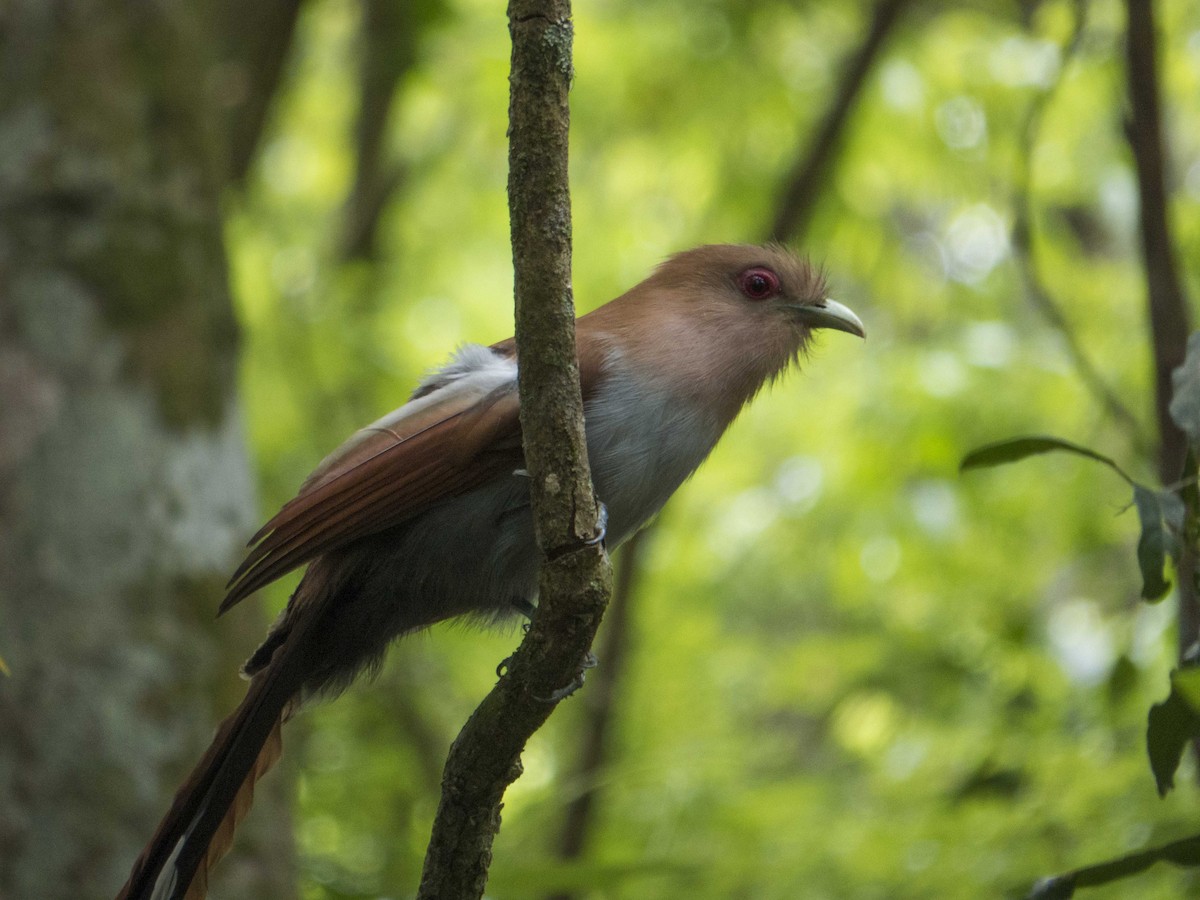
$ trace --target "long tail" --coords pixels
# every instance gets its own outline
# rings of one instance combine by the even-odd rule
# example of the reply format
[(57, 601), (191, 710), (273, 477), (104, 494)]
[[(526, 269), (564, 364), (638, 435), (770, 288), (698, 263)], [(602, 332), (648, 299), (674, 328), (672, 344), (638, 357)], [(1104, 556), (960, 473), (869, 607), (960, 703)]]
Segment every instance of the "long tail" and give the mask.
[(208, 872), (231, 846), (234, 831), (251, 807), (256, 782), (275, 764), (282, 752), (281, 729), (299, 684), (287, 657), (295, 654), (285, 654), (252, 679), (246, 696), (235, 712), (220, 724), (213, 742), (180, 789), (162, 822), (137, 861), (116, 900), (196, 900), (205, 896)]
[(343, 589), (343, 577), (338, 567), (320, 558), (311, 563), (281, 617), (262, 646), (247, 664), (246, 671), (252, 676), (245, 698), (234, 712), (221, 723), (211, 745), (177, 793), (173, 803), (137, 861), (116, 900), (204, 900), (209, 872), (231, 846), (234, 832), (251, 807), (256, 782), (277, 762), (282, 752), (281, 732), (304, 688), (319, 688), (330, 676), (321, 666), (329, 640), (327, 616)]
[(206, 893), (209, 872), (230, 847), (236, 829), (251, 807), (256, 782), (275, 764), (282, 752), (281, 731), (303, 686), (314, 679), (315, 648), (321, 644), (321, 629), (330, 603), (338, 594), (338, 579), (327, 575), (319, 560), (311, 566), (290, 601), (285, 624), (277, 623), (267, 641), (247, 666), (254, 673), (244, 699), (237, 709), (220, 724), (213, 742), (175, 796), (172, 805), (132, 869), (116, 900), (202, 900)]

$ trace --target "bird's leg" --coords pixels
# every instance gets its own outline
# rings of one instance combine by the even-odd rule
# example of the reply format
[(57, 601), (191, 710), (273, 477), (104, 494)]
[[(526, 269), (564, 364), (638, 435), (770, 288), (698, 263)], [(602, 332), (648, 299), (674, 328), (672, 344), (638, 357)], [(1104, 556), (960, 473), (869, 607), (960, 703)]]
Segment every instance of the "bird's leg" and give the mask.
[(531, 622), (537, 607), (527, 599), (522, 597), (517, 597), (510, 600), (510, 606), (523, 616)]

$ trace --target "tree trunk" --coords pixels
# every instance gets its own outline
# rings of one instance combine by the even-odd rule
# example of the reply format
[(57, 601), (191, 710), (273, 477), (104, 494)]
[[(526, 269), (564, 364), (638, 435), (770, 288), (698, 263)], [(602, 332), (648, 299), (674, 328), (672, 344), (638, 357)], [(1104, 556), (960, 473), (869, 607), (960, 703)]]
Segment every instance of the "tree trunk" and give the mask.
[[(0, 17), (0, 519), (0, 650), (11, 671), (0, 691), (0, 897), (99, 897), (114, 894), (221, 713), (242, 690), (233, 672), (262, 625), (244, 616), (213, 622), (221, 585), (255, 519), (254, 497), (234, 389), (236, 332), (227, 285), (218, 198), (224, 179), (208, 49), (212, 45), (204, 5), (174, 0), (153, 4), (106, 3), (101, 0), (11, 0)], [(268, 785), (239, 847), (240, 864), (226, 866), (213, 895), (278, 898), (292, 895), (290, 834), (280, 778)]]

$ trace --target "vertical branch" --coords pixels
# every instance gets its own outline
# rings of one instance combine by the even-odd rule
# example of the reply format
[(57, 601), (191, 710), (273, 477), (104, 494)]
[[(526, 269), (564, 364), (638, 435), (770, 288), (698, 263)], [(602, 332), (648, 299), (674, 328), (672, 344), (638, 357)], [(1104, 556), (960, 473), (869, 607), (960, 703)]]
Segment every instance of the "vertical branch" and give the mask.
[(1130, 97), (1130, 115), (1126, 132), (1135, 160), (1140, 198), (1139, 228), (1147, 281), (1149, 321), (1153, 344), (1155, 371), (1155, 411), (1160, 433), (1159, 472), (1163, 484), (1176, 480), (1182, 470), (1187, 440), (1170, 417), (1168, 409), (1172, 390), (1171, 373), (1183, 362), (1190, 328), (1189, 315), (1179, 277), (1168, 221), (1168, 205), (1165, 182), (1165, 161), (1159, 100), (1155, 30), (1152, 0), (1128, 0), (1127, 72)]
[(521, 422), (539, 545), (549, 553), (594, 531), (598, 508), (591, 488), (585, 448), (579, 373), (575, 354), (574, 309), (571, 287), (571, 219), (568, 180), (568, 91), (572, 74), (570, 0), (511, 0), (509, 14), (513, 43), (510, 102), (509, 199), (516, 307), (516, 338), (520, 362)]
[(846, 62), (838, 89), (805, 150), (797, 159), (786, 180), (784, 192), (768, 234), (770, 240), (784, 242), (799, 239), (807, 229), (827, 171), (838, 148), (868, 75), (890, 33), (910, 0), (877, 0), (867, 33), (857, 50)]
[[(1155, 412), (1159, 436), (1159, 475), (1165, 485), (1180, 477), (1187, 450), (1186, 437), (1169, 415), (1173, 371), (1184, 361), (1191, 322), (1177, 267), (1169, 226), (1156, 54), (1156, 39), (1152, 0), (1127, 0), (1128, 24), (1127, 47), (1127, 72), (1130, 102), (1130, 118), (1125, 129), (1135, 160), (1140, 198), (1139, 226), (1146, 275), (1149, 319), (1155, 370)], [(1200, 634), (1200, 606), (1197, 602), (1195, 583), (1195, 560), (1187, 553), (1179, 562), (1179, 652), (1186, 651)]]
[(472, 715), (453, 744), (443, 776), (442, 793), (417, 897), (442, 900), (480, 897), (485, 888), (504, 790), (521, 772), (520, 755), (528, 738), (548, 717), (560, 699), (577, 684), (611, 589), (607, 555), (599, 542), (591, 542), (597, 531), (597, 506), (587, 464), (570, 284), (570, 211), (567, 178), (567, 139), (572, 29), (568, 0), (512, 0), (508, 11), (513, 44), (511, 76), (509, 197), (515, 274), (522, 430), (536, 530), (543, 557), (539, 581), (540, 603), (528, 633), (497, 684)]

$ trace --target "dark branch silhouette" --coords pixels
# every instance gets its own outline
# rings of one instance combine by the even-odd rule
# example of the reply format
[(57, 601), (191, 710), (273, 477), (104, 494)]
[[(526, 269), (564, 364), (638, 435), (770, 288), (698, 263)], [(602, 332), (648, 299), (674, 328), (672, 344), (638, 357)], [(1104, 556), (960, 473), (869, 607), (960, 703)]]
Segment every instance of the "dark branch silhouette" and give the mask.
[[(1162, 484), (1170, 484), (1181, 476), (1187, 451), (1187, 438), (1175, 424), (1168, 410), (1172, 394), (1172, 373), (1184, 360), (1191, 321), (1179, 274), (1170, 229), (1156, 55), (1156, 35), (1152, 0), (1128, 0), (1127, 73), (1131, 114), (1125, 128), (1135, 161), (1140, 198), (1139, 227), (1146, 276), (1149, 320), (1154, 360), (1155, 412), (1159, 436), (1159, 473)], [(1197, 602), (1195, 583), (1196, 562), (1190, 552), (1183, 552), (1178, 567), (1179, 617), (1179, 648), (1181, 656), (1200, 636), (1200, 606)]]
[(786, 179), (783, 193), (772, 224), (767, 234), (769, 239), (783, 243), (800, 240), (806, 231), (820, 193), (824, 188), (828, 172), (858, 101), (867, 77), (900, 16), (912, 0), (879, 0), (874, 9), (869, 27), (862, 43), (846, 62), (843, 76), (829, 106)]
[(379, 220), (390, 199), (403, 182), (405, 173), (402, 163), (389, 161), (386, 152), (386, 141), (400, 85), (417, 61), (419, 39), (428, 20), (437, 14), (441, 4), (396, 3), (392, 0), (362, 0), (363, 11), (360, 35), (361, 60), (358, 91), (359, 108), (355, 128), (355, 168), (354, 183), (344, 205), (340, 249), (343, 259), (372, 259), (376, 253), (376, 237)]
[(219, 6), (224, 77), (220, 96), (226, 107), (227, 135), (227, 166), (229, 180), (236, 185), (243, 182), (256, 156), (258, 148), (292, 43), (303, 0), (264, 0), (249, 4), (233, 0), (226, 0)]

